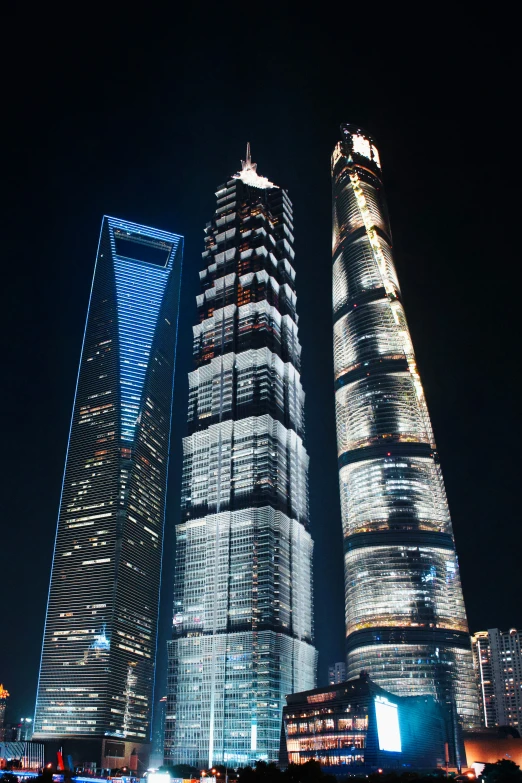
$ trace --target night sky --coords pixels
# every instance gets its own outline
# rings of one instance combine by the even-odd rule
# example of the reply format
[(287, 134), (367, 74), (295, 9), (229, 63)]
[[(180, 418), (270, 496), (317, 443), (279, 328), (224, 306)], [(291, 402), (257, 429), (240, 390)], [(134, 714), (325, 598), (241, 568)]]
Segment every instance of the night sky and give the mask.
[(519, 354), (519, 259), (515, 204), (519, 193), (518, 74), (509, 19), (452, 10), (450, 18), (437, 14), (433, 5), (415, 6), (417, 16), (381, 18), (371, 4), (320, 4), (312, 15), (299, 5), (258, 3), (234, 7), (227, 3), (163, 11), (131, 6), (119, 15), (78, 5), (74, 16), (58, 16), (46, 5), (30, 18), (26, 6), (4, 31), (12, 51), (4, 68), (3, 127), (10, 135), (2, 150), (2, 168), (6, 173), (2, 273), (4, 285), (3, 414), (2, 630), (0, 679), (11, 693), (10, 720), (33, 713), (56, 521), (73, 397), (100, 224), (104, 213), (183, 234), (186, 238), (167, 519), (159, 663), (160, 696), (171, 605), (175, 524), (178, 520), (182, 436), (186, 433), (187, 373), (191, 368), (191, 336), (205, 223), (213, 216), (216, 187), (238, 170), (248, 140), (260, 173), (288, 190), (294, 206), (297, 285), (310, 462), (311, 525), (315, 544), (315, 633), (319, 652), (319, 684), (325, 682), (328, 663), (344, 658), (344, 603), (341, 526), (335, 444), (331, 316), (331, 200), (329, 158), (342, 122), (358, 123), (375, 136), (380, 150), (400, 283), (438, 445), (452, 515), (471, 630), (520, 627), (520, 453), (518, 385), (514, 383)]

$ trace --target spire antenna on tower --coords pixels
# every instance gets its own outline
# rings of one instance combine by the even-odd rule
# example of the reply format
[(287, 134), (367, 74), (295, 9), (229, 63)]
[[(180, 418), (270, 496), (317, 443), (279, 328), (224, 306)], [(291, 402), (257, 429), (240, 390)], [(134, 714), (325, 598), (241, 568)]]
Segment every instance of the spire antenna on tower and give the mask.
[(251, 186), (263, 189), (272, 188), (277, 188), (278, 186), (271, 182), (265, 177), (260, 176), (257, 172), (257, 164), (252, 162), (251, 155), (251, 149), (250, 142), (247, 142), (246, 153), (245, 160), (241, 160), (242, 167), (241, 172), (233, 175), (233, 179), (240, 179), (247, 184)]

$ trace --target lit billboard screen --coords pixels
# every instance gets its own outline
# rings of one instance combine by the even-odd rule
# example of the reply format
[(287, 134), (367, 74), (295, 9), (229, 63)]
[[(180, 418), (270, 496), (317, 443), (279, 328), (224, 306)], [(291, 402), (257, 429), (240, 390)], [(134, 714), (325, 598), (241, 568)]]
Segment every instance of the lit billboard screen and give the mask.
[(398, 709), (397, 705), (390, 702), (385, 697), (375, 696), (375, 703), (378, 737), (380, 750), (394, 752), (402, 752), (399, 722)]
[(147, 783), (171, 783), (171, 777), (169, 773), (160, 772), (154, 771), (150, 771), (147, 776)]

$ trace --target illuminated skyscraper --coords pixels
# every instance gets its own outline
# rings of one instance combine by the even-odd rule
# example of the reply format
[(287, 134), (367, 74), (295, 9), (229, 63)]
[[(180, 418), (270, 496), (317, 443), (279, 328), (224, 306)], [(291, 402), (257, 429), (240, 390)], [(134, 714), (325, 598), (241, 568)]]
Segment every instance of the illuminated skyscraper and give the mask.
[(60, 505), (43, 644), (34, 729), (36, 739), (59, 740), (65, 752), (77, 756), (85, 746), (71, 740), (93, 740), (86, 751), (88, 759), (112, 758), (108, 766), (121, 766), (131, 750), (149, 741), (157, 625), (179, 294), (183, 243), (181, 236), (104, 216), (81, 356)]
[(169, 670), (165, 760), (205, 766), (223, 762), (246, 764), (258, 759), (278, 760), (282, 709), (286, 694), (314, 687), (316, 656), (312, 643), (312, 541), (308, 528), (308, 458), (304, 445), (304, 397), (300, 377), (300, 347), (297, 328), (292, 211), (286, 192), (258, 174), (248, 152), (241, 172), (218, 188), (215, 216), (206, 228), (197, 323), (193, 329), (195, 369), (189, 374), (189, 435), (185, 438), (182, 498), (183, 520), (177, 528), (173, 639), (169, 646)]
[(342, 125), (342, 140), (336, 145), (332, 158), (333, 200), (333, 289), (335, 393), (340, 489), (344, 539), (347, 660), (347, 678), (353, 678), (364, 668), (379, 685), (399, 695), (431, 694), (444, 703), (455, 703), (462, 722), (476, 725), (478, 714), (470, 641), (450, 517), (431, 425), (404, 310), (392, 253), (392, 245), (378, 153), (372, 137), (354, 125)]
[(9, 698), (9, 693), (1, 683), (0, 686), (0, 741), (5, 739), (5, 715), (7, 703), (7, 699)]
[(482, 721), (486, 727), (499, 726), (513, 726), (519, 730), (522, 726), (522, 653), (521, 634), (515, 629), (511, 629), (507, 632), (503, 632), (498, 629), (491, 629), (475, 633), (472, 637), (472, 647), (479, 687), (481, 714)]

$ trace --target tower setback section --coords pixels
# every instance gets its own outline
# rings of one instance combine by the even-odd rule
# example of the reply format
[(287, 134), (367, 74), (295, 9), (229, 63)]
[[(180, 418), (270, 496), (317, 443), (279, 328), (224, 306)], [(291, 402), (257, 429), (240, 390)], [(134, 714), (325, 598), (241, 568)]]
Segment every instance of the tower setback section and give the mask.
[(467, 622), (449, 511), (429, 415), (413, 349), (392, 254), (392, 244), (378, 152), (373, 139), (357, 126), (345, 125), (332, 157), (333, 211), (333, 291), (335, 394), (339, 474), (344, 543), (347, 661), (347, 678), (353, 678), (365, 669), (380, 686), (402, 696), (430, 694), (443, 703), (455, 703), (462, 723), (476, 725), (478, 710)]
[[(79, 370), (60, 505), (46, 619), (35, 718), (35, 739), (56, 740), (75, 759), (121, 766), (128, 757), (130, 748), (149, 741), (153, 688), (173, 384), (183, 240), (181, 236), (106, 216), (102, 225)], [(86, 755), (71, 741), (91, 740)]]
[(304, 394), (301, 383), (295, 285), (292, 207), (286, 192), (258, 174), (248, 151), (240, 173), (218, 188), (215, 218), (206, 226), (197, 323), (193, 328), (195, 369), (189, 374), (188, 434), (183, 443), (182, 523), (178, 524), (174, 597), (173, 638), (169, 645), (169, 670), (165, 761), (206, 767), (225, 762), (240, 766), (261, 759), (273, 761), (278, 758), (284, 695), (315, 685), (316, 652), (312, 644), (312, 541), (308, 527), (308, 458), (304, 443)]

